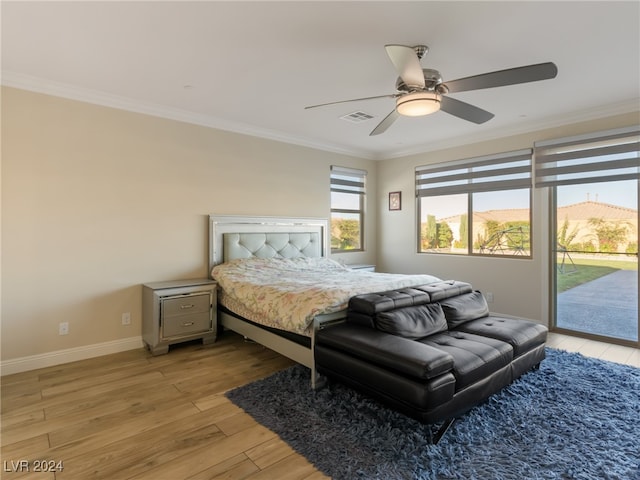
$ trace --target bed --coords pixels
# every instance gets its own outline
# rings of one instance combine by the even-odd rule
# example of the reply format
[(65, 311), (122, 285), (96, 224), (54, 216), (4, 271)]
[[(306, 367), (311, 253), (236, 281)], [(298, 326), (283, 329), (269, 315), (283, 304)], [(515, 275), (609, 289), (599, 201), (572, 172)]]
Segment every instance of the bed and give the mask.
[(429, 275), (402, 275), (353, 270), (330, 259), (328, 255), (328, 223), (326, 219), (314, 218), (288, 218), (209, 215), (209, 270), (211, 277), (218, 282), (218, 317), (220, 325), (300, 363), (311, 370), (311, 384), (315, 389), (317, 378), (314, 359), (315, 334), (318, 330), (345, 319), (348, 300), (354, 295), (437, 282), (439, 278)]

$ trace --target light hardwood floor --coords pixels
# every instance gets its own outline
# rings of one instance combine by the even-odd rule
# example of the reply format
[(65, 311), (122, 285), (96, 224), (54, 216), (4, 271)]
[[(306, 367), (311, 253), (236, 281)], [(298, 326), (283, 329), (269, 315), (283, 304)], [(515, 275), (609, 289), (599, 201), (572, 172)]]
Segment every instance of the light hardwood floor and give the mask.
[[(206, 347), (196, 343), (173, 347), (168, 355), (153, 357), (141, 349), (3, 377), (1, 385), (2, 411), (2, 479), (105, 479), (116, 480), (137, 479), (167, 480), (242, 479), (320, 479), (327, 478), (276, 436), (226, 399), (224, 392), (292, 365), (290, 361), (228, 331), (214, 344)], [(640, 350), (554, 334), (549, 335), (549, 346), (640, 367)], [(46, 473), (33, 472), (36, 460), (51, 460), (55, 471)]]

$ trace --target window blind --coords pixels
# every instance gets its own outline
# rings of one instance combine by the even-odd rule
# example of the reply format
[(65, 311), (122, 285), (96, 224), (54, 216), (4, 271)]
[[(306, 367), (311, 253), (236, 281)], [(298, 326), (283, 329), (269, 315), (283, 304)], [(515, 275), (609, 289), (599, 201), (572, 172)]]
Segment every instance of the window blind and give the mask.
[(532, 148), (466, 159), (454, 162), (416, 167), (416, 195), (420, 197), (466, 193), (530, 188), (532, 184)]
[(355, 194), (365, 195), (365, 180), (367, 172), (363, 170), (353, 169), (335, 166), (331, 166), (330, 185), (331, 192)]
[(638, 179), (640, 171), (640, 126), (634, 126), (625, 128), (578, 136), (538, 142), (534, 143), (535, 171), (535, 187), (541, 187), (598, 182), (606, 182), (633, 179)]

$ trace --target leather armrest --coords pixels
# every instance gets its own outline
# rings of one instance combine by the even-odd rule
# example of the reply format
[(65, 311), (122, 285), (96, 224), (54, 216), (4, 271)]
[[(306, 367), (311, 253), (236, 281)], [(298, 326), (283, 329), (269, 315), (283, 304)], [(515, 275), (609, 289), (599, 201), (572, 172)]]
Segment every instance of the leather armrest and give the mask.
[(344, 323), (339, 325), (320, 330), (316, 335), (316, 342), (389, 369), (414, 377), (422, 379), (430, 379), (452, 370), (454, 361), (452, 356), (446, 352), (413, 340), (393, 335), (361, 326)]

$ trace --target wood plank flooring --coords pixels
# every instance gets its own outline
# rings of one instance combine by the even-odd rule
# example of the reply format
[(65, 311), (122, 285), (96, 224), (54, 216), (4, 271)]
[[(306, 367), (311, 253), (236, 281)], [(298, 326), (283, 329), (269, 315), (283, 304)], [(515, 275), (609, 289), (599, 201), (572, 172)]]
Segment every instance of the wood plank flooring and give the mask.
[[(153, 357), (143, 349), (125, 352), (3, 377), (1, 385), (1, 427), (2, 461), (0, 475), (1, 479), (83, 479), (137, 480), (274, 479), (320, 479), (327, 478), (276, 436), (226, 399), (224, 392), (292, 365), (291, 361), (258, 345), (248, 342), (228, 331), (214, 345), (204, 346), (197, 342), (172, 347), (168, 355)], [(549, 334), (549, 346), (640, 367), (640, 350), (554, 334)], [(47, 460), (54, 471), (34, 472), (36, 460)]]
[[(195, 480), (231, 478), (236, 479), (315, 479), (326, 478), (273, 433), (256, 422), (224, 397), (224, 392), (290, 366), (293, 362), (228, 331), (214, 345), (204, 346), (198, 342), (172, 347), (168, 355), (153, 357), (143, 349), (126, 352), (8, 376), (2, 378), (2, 479), (140, 479)], [(37, 460), (52, 460), (53, 472), (34, 472)]]

